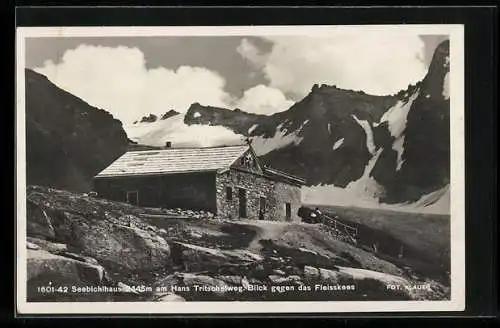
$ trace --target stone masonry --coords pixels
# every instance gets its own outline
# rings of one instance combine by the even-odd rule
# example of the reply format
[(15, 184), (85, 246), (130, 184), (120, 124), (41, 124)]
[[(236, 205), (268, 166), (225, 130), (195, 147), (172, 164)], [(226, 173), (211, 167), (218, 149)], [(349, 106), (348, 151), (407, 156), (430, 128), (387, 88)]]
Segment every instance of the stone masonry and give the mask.
[[(247, 208), (247, 219), (255, 220), (259, 220), (260, 197), (265, 197), (265, 201), (264, 220), (283, 221), (291, 221), (298, 222), (300, 219), (297, 214), (301, 199), (300, 194), (300, 187), (274, 180), (252, 173), (232, 169), (223, 173), (217, 174), (216, 179), (216, 189), (217, 217), (224, 219), (232, 219), (236, 220), (241, 219), (239, 216), (239, 202), (238, 191), (240, 187), (246, 190)], [(232, 187), (232, 199), (228, 200), (226, 196), (226, 187)], [(285, 203), (290, 203), (290, 219), (286, 218)]]

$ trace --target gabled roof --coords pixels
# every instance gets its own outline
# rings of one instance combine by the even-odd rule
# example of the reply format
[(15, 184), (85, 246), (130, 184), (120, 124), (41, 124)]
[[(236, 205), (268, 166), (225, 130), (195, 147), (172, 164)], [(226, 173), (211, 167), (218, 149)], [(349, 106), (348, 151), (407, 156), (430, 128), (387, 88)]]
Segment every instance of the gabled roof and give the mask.
[(96, 178), (127, 176), (153, 175), (195, 172), (213, 171), (228, 168), (250, 148), (247, 144), (242, 146), (231, 146), (207, 148), (171, 148), (163, 150), (141, 151), (131, 151), (124, 154), (109, 166), (99, 173)]

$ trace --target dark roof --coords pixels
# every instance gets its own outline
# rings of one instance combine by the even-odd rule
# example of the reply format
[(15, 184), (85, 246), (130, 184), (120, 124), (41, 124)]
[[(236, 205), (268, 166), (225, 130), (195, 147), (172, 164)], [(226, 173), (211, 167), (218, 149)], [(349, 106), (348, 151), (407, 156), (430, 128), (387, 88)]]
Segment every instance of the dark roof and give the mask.
[(185, 173), (192, 172), (215, 171), (222, 169), (228, 168), (250, 148), (247, 144), (243, 146), (233, 146), (206, 148), (172, 148), (163, 150), (143, 151), (131, 151), (124, 154), (109, 166), (99, 173), (95, 178), (108, 177), (129, 176), (163, 174)]
[[(251, 148), (248, 144), (238, 146), (211, 147), (203, 148), (173, 148), (157, 150), (139, 151), (131, 151), (127, 152), (98, 174), (94, 178), (101, 178), (173, 174), (199, 172), (216, 171), (221, 171), (229, 169), (233, 163)], [(264, 165), (262, 176), (271, 179), (297, 185), (304, 185), (306, 180)]]

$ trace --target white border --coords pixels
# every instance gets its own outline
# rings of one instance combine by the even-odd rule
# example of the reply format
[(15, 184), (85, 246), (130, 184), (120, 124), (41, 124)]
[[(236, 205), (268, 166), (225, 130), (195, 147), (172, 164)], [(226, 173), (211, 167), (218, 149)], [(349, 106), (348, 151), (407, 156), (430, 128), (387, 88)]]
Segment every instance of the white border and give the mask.
[[(17, 309), (20, 314), (104, 314), (108, 313), (145, 314), (157, 313), (182, 314), (232, 313), (295, 313), (380, 312), (463, 311), (465, 307), (465, 251), (464, 136), (464, 25), (353, 25), (351, 26), (284, 26), (192, 27), (25, 27), (17, 28), (16, 35), (17, 57), (16, 65), (17, 73), (16, 119), (17, 205), (17, 277)], [(280, 35), (328, 36), (333, 32), (354, 35), (369, 31), (377, 31), (387, 33), (399, 33), (449, 35), (450, 41), (450, 79), (451, 109), (450, 113), (451, 169), (451, 301), (346, 301), (294, 302), (146, 302), (142, 303), (80, 302), (31, 303), (26, 302), (26, 214), (25, 109), (24, 95), (25, 91), (25, 38), (32, 37), (146, 36), (179, 36)]]

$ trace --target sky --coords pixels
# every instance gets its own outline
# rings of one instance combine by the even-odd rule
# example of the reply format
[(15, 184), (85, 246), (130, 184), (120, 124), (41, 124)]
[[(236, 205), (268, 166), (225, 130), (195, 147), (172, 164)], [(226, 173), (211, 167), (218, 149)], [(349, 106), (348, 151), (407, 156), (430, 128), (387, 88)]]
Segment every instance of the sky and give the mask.
[(448, 37), (440, 35), (414, 35), (376, 32), (358, 34), (354, 37), (342, 35), (324, 37), (302, 36), (194, 36), (136, 37), (59, 37), (30, 38), (26, 40), (26, 66), (46, 76), (59, 87), (81, 98), (93, 106), (107, 110), (124, 123), (128, 124), (150, 113), (161, 115), (171, 109), (184, 113), (192, 103), (233, 109), (238, 108), (252, 113), (269, 114), (285, 110), (308, 94), (314, 84), (324, 83), (346, 89), (359, 90), (376, 95), (393, 94), (420, 80), (424, 77), (436, 46)]

